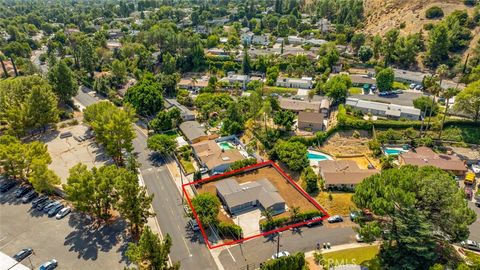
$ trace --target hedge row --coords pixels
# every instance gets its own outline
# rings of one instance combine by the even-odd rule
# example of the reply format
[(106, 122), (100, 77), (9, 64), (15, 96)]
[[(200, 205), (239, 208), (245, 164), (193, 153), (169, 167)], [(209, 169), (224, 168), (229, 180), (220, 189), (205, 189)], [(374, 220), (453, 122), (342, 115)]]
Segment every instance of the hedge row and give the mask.
[(269, 260), (261, 264), (260, 269), (263, 270), (300, 270), (304, 269), (306, 263), (305, 258), (305, 254), (300, 252), (297, 253), (289, 256), (287, 256), (272, 260)]
[(232, 163), (229, 168), (228, 171), (230, 171), (240, 169), (248, 166), (253, 165), (257, 163), (257, 159), (255, 158), (249, 158), (247, 159), (239, 160)]
[(308, 211), (302, 212), (298, 214), (297, 221), (293, 221), (290, 217), (287, 217), (275, 218), (270, 221), (266, 220), (260, 222), (260, 229), (263, 231), (269, 231), (279, 227), (281, 227), (298, 222), (304, 221), (315, 217), (321, 217), (325, 214), (317, 210), (312, 210)]
[(220, 222), (217, 228), (221, 234), (227, 236), (231, 236), (236, 239), (241, 239), (243, 236), (243, 232), (241, 227), (235, 224), (228, 223), (224, 222)]

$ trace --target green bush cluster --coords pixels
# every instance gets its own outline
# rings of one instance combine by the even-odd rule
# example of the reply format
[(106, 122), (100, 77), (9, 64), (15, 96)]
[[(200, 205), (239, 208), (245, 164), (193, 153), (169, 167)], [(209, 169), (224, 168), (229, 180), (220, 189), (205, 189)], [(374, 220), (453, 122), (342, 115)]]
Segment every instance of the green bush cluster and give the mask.
[[(279, 218), (275, 218), (271, 220), (265, 220), (260, 222), (260, 229), (263, 231), (269, 231), (283, 226), (288, 225), (292, 222), (291, 218), (287, 217), (281, 217)], [(303, 221), (316, 217), (321, 217), (325, 214), (317, 210), (308, 210), (310, 211), (305, 211), (298, 214), (297, 216), (297, 220), (302, 221)]]
[(242, 238), (243, 236), (243, 232), (241, 227), (235, 224), (228, 223), (224, 222), (220, 222), (217, 228), (222, 235), (227, 236), (233, 236), (233, 238), (238, 239)]
[(262, 270), (300, 270), (304, 269), (306, 263), (305, 258), (305, 254), (300, 252), (297, 253), (292, 255), (279, 258), (278, 259), (270, 260), (262, 264), (260, 268)]
[(442, 8), (441, 8), (437, 6), (433, 6), (426, 10), (426, 18), (430, 19), (434, 19), (443, 17), (444, 16), (444, 12), (443, 12)]
[(230, 166), (229, 170), (235, 170), (246, 167), (252, 165), (256, 164), (257, 163), (257, 159), (255, 158), (247, 158), (249, 159), (240, 160), (233, 162)]

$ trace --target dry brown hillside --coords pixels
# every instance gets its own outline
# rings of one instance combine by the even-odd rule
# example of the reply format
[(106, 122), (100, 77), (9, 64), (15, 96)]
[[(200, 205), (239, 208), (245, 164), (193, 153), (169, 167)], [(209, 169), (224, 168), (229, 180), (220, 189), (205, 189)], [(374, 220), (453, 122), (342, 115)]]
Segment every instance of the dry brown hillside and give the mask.
[(465, 6), (461, 0), (365, 0), (365, 13), (366, 17), (365, 28), (364, 32), (373, 35), (378, 34), (382, 35), (390, 29), (397, 27), (403, 22), (405, 23), (405, 28), (401, 29), (401, 34), (406, 34), (415, 33), (421, 30), (426, 23), (435, 23), (436, 20), (430, 20), (425, 18), (425, 11), (432, 6), (438, 6), (442, 8), (446, 16), (456, 10), (468, 10), (469, 13), (473, 12), (473, 8)]

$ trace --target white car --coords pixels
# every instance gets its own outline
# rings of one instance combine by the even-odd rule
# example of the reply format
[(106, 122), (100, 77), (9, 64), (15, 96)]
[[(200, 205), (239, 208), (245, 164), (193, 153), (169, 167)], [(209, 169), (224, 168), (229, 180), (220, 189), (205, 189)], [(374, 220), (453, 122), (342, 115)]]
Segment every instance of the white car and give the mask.
[(272, 259), (277, 259), (283, 257), (290, 256), (290, 253), (287, 251), (281, 251), (277, 253), (273, 255), (272, 254)]
[(476, 251), (480, 251), (480, 243), (477, 242), (472, 240), (465, 240), (460, 243), (463, 248), (464, 246), (464, 248)]
[(356, 234), (355, 237), (357, 242), (364, 242), (364, 238), (359, 234)]
[(479, 174), (480, 172), (480, 164), (473, 164), (471, 167), (473, 171), (475, 174)]
[(69, 207), (63, 207), (56, 215), (56, 219), (61, 219), (67, 215), (71, 212), (71, 208)]

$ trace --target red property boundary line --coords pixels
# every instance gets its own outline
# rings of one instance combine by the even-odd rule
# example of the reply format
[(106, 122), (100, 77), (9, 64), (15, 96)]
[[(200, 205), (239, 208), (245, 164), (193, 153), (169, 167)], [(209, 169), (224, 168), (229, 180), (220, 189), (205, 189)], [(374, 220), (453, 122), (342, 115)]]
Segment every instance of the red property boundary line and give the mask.
[[(302, 188), (297, 185), (293, 179), (280, 168), (277, 164), (272, 161), (267, 161), (259, 163), (235, 170), (196, 181), (186, 183), (182, 185), (182, 191), (185, 196), (194, 216), (198, 223), (201, 232), (206, 244), (209, 249), (213, 249), (225, 246), (241, 243), (261, 236), (265, 236), (279, 232), (302, 226), (313, 221), (320, 221), (328, 218), (329, 214), (307, 193)], [(205, 230), (192, 204), (191, 199), (186, 191), (185, 187), (188, 186), (201, 183), (208, 182), (233, 175), (246, 171), (250, 171), (267, 166), (271, 166), (274, 168), (310, 202), (319, 210), (323, 213), (323, 217), (308, 221), (299, 222), (294, 224), (258, 234), (250, 236), (240, 239), (216, 245), (211, 245), (205, 232)]]

